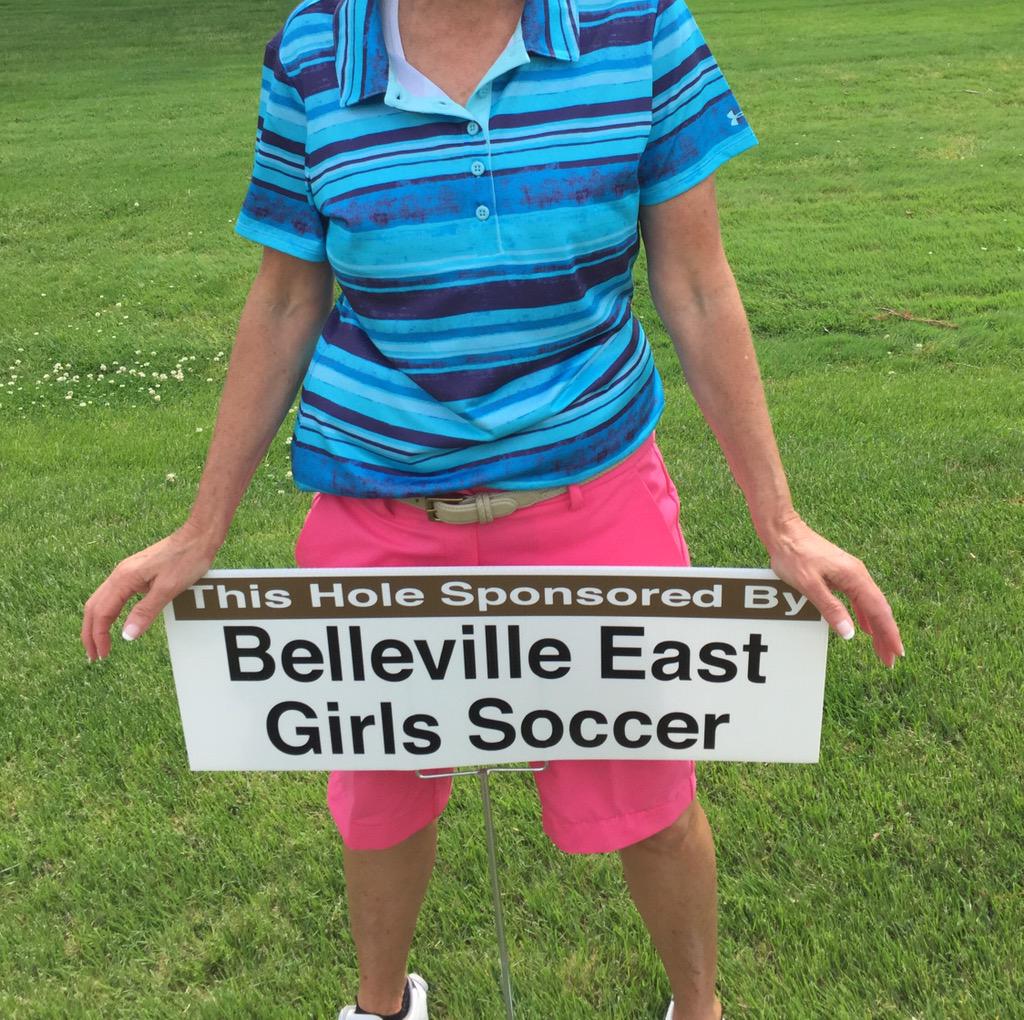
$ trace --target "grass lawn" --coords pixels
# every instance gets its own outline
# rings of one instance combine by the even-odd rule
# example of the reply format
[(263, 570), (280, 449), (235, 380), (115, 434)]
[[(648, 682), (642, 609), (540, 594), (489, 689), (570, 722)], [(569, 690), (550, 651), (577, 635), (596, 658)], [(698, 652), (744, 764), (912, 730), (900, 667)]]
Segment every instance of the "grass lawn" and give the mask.
[[(1024, 768), (1024, 645), (1024, 264), (1021, 9), (1018, 1), (858, 3), (696, 0), (694, 12), (762, 143), (717, 175), (726, 247), (744, 297), (796, 506), (810, 524), (865, 561), (894, 606), (908, 655), (890, 673), (873, 658), (868, 637), (831, 642), (821, 762), (816, 767), (714, 763), (700, 768), (700, 791), (718, 840), (721, 883), (720, 987), (729, 1020), (1024, 1017)], [(0, 700), (0, 1016), (14, 1018), (332, 1018), (357, 989), (339, 838), (324, 804), (325, 774), (189, 773), (162, 626), (91, 667), (77, 639), (82, 603), (118, 559), (159, 538), (183, 521), (199, 477), (235, 325), (261, 252), (231, 232), (250, 169), (263, 46), (291, 7), (265, 0), (19, 5), (3, 0), (5, 136), (0, 205)], [(627, 892), (616, 855), (566, 856), (546, 841), (531, 776), (513, 773), (492, 780), (518, 1015), (524, 1020), (661, 1020), (669, 984)], [(439, 857), (410, 960), (430, 980), (432, 1020), (492, 1020), (502, 1014), (477, 781), (460, 779), (441, 823)], [(739, 490), (681, 375), (637, 265), (637, 310), (650, 330), (670, 399), (658, 433), (683, 501), (683, 526), (696, 565), (768, 566)], [(216, 567), (287, 566), (310, 497), (290, 485), (284, 429), (259, 470)], [(955, 323), (956, 329), (879, 315), (883, 306)]]

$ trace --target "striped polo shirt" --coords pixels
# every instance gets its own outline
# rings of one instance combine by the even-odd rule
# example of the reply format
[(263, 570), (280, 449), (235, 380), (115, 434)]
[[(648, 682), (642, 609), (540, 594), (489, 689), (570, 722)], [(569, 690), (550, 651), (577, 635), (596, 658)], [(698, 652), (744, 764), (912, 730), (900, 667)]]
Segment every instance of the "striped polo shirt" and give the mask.
[(528, 489), (580, 482), (636, 449), (652, 431), (663, 408), (664, 394), (646, 334), (631, 307), (640, 204), (660, 203), (692, 187), (733, 156), (759, 143), (683, 0), (525, 0), (522, 21), (463, 107), (402, 61), (389, 59), (382, 0), (303, 0), (265, 48), (252, 178), (234, 229), (244, 237), (308, 261), (328, 261), (342, 290), (319, 335), (301, 390), (291, 447), (294, 483), (301, 489), (359, 496), (429, 495), (481, 486)]

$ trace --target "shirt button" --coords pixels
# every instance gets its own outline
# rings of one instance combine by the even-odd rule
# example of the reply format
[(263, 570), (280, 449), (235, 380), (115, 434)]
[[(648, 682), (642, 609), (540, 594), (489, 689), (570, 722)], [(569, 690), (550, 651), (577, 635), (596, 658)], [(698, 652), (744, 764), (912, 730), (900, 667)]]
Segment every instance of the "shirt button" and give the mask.
[(471, 171), (474, 176), (479, 176), (483, 174), (485, 170), (485, 166), (481, 161), (477, 160), (471, 164)]
[(484, 205), (479, 205), (476, 209), (476, 215), (478, 219), (482, 221), (487, 219), (489, 216), (489, 209)]
[(479, 124), (475, 122), (469, 122), (466, 127), (467, 134), (474, 135), (480, 130)]

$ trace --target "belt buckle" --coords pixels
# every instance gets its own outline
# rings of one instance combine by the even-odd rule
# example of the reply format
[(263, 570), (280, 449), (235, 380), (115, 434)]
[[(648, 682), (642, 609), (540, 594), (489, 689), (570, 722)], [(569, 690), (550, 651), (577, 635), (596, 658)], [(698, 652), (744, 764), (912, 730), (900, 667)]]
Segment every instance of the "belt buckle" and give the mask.
[(441, 497), (425, 497), (425, 507), (428, 519), (433, 522), (444, 523), (437, 515), (437, 504), (456, 505), (463, 504), (472, 496), (443, 496)]

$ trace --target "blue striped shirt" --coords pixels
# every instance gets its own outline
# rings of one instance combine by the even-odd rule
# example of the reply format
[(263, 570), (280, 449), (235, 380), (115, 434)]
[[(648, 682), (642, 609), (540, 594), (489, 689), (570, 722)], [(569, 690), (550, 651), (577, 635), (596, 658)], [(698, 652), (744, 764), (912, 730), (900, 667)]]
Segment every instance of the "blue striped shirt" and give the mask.
[(305, 260), (329, 262), (342, 291), (319, 336), (301, 391), (291, 448), (294, 481), (300, 489), (361, 496), (425, 495), (481, 486), (528, 489), (579, 482), (633, 451), (650, 434), (663, 408), (664, 394), (646, 334), (631, 308), (634, 263), (639, 250), (638, 205), (662, 202), (693, 187), (729, 158), (759, 143), (683, 0), (526, 0), (520, 25), (465, 107), (436, 90), (409, 90), (389, 61), (379, 0), (303, 0), (266, 47), (252, 178), (234, 229), (238, 234)]

